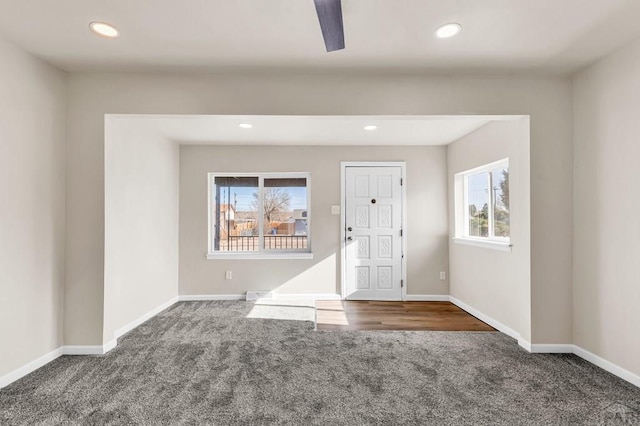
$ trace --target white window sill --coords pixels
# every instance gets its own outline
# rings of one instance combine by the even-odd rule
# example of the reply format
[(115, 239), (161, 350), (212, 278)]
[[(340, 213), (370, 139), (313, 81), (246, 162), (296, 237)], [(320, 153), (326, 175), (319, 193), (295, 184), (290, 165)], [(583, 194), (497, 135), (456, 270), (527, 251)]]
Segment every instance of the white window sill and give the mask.
[(293, 253), (288, 253), (208, 253), (205, 257), (209, 260), (220, 260), (224, 259), (229, 260), (245, 259), (262, 260), (270, 260), (277, 259), (282, 260), (303, 259), (313, 259), (313, 253)]
[(496, 241), (475, 239), (467, 238), (462, 238), (458, 237), (453, 239), (453, 241), (458, 244), (460, 244), (490, 249), (508, 252), (512, 252), (512, 244), (508, 242), (504, 242)]

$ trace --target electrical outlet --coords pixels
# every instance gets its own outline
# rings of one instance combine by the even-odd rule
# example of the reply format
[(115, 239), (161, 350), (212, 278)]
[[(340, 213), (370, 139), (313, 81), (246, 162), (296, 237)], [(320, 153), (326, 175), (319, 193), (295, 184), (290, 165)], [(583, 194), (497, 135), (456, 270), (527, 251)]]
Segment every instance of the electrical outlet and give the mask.
[(446, 273), (445, 271), (441, 271), (440, 274), (440, 280), (446, 280)]
[(227, 280), (231, 280), (232, 278), (232, 272), (231, 270), (227, 270), (225, 273), (225, 279)]

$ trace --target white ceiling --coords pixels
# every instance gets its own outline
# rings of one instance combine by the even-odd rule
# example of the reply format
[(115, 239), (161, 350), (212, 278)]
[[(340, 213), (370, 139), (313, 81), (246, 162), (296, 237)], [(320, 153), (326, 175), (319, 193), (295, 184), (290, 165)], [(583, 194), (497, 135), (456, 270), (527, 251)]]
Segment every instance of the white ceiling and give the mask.
[[(0, 0), (0, 34), (31, 52), (67, 70), (162, 70), (188, 68), (290, 67), (295, 68), (364, 68), (458, 72), (506, 71), (551, 74), (572, 72), (640, 36), (640, 1), (634, 0), (343, 0), (346, 50), (326, 54), (312, 0), (137, 0), (115, 1), (93, 0)], [(110, 22), (119, 28), (122, 37), (115, 40), (101, 39), (89, 33), (88, 24), (94, 20)], [(454, 39), (438, 40), (432, 34), (438, 25), (453, 21), (463, 24), (463, 32)]]
[[(163, 116), (145, 115), (109, 115), (107, 121), (118, 126), (119, 134), (145, 134), (165, 138), (181, 144), (226, 145), (446, 145), (479, 128), (491, 121), (520, 118), (515, 116), (292, 116), (172, 115)], [(363, 130), (364, 125), (377, 125), (377, 129), (373, 131)], [(254, 126), (250, 129), (244, 129), (237, 126), (242, 123), (249, 123)]]

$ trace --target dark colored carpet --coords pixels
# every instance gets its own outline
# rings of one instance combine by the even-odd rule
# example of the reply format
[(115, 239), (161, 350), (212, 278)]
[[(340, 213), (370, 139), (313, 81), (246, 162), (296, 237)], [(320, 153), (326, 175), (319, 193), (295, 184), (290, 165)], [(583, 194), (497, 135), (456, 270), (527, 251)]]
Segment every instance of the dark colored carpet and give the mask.
[(103, 357), (62, 357), (0, 391), (0, 425), (68, 424), (256, 424), (327, 424), (362, 425), (366, 424), (509, 425), (640, 424), (640, 390), (572, 355), (527, 355), (510, 337), (494, 332), (315, 332), (311, 322), (247, 318), (254, 305), (246, 302), (180, 302), (120, 339), (118, 347)]

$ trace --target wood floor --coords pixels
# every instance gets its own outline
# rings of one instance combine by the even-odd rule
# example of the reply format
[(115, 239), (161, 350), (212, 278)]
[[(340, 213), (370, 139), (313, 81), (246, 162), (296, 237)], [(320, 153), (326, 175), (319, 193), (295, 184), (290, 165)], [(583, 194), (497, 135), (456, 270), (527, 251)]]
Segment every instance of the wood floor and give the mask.
[(331, 300), (331, 301), (316, 301), (316, 321), (318, 330), (379, 330), (440, 331), (497, 331), (485, 323), (449, 302), (395, 302), (373, 301), (349, 301)]

